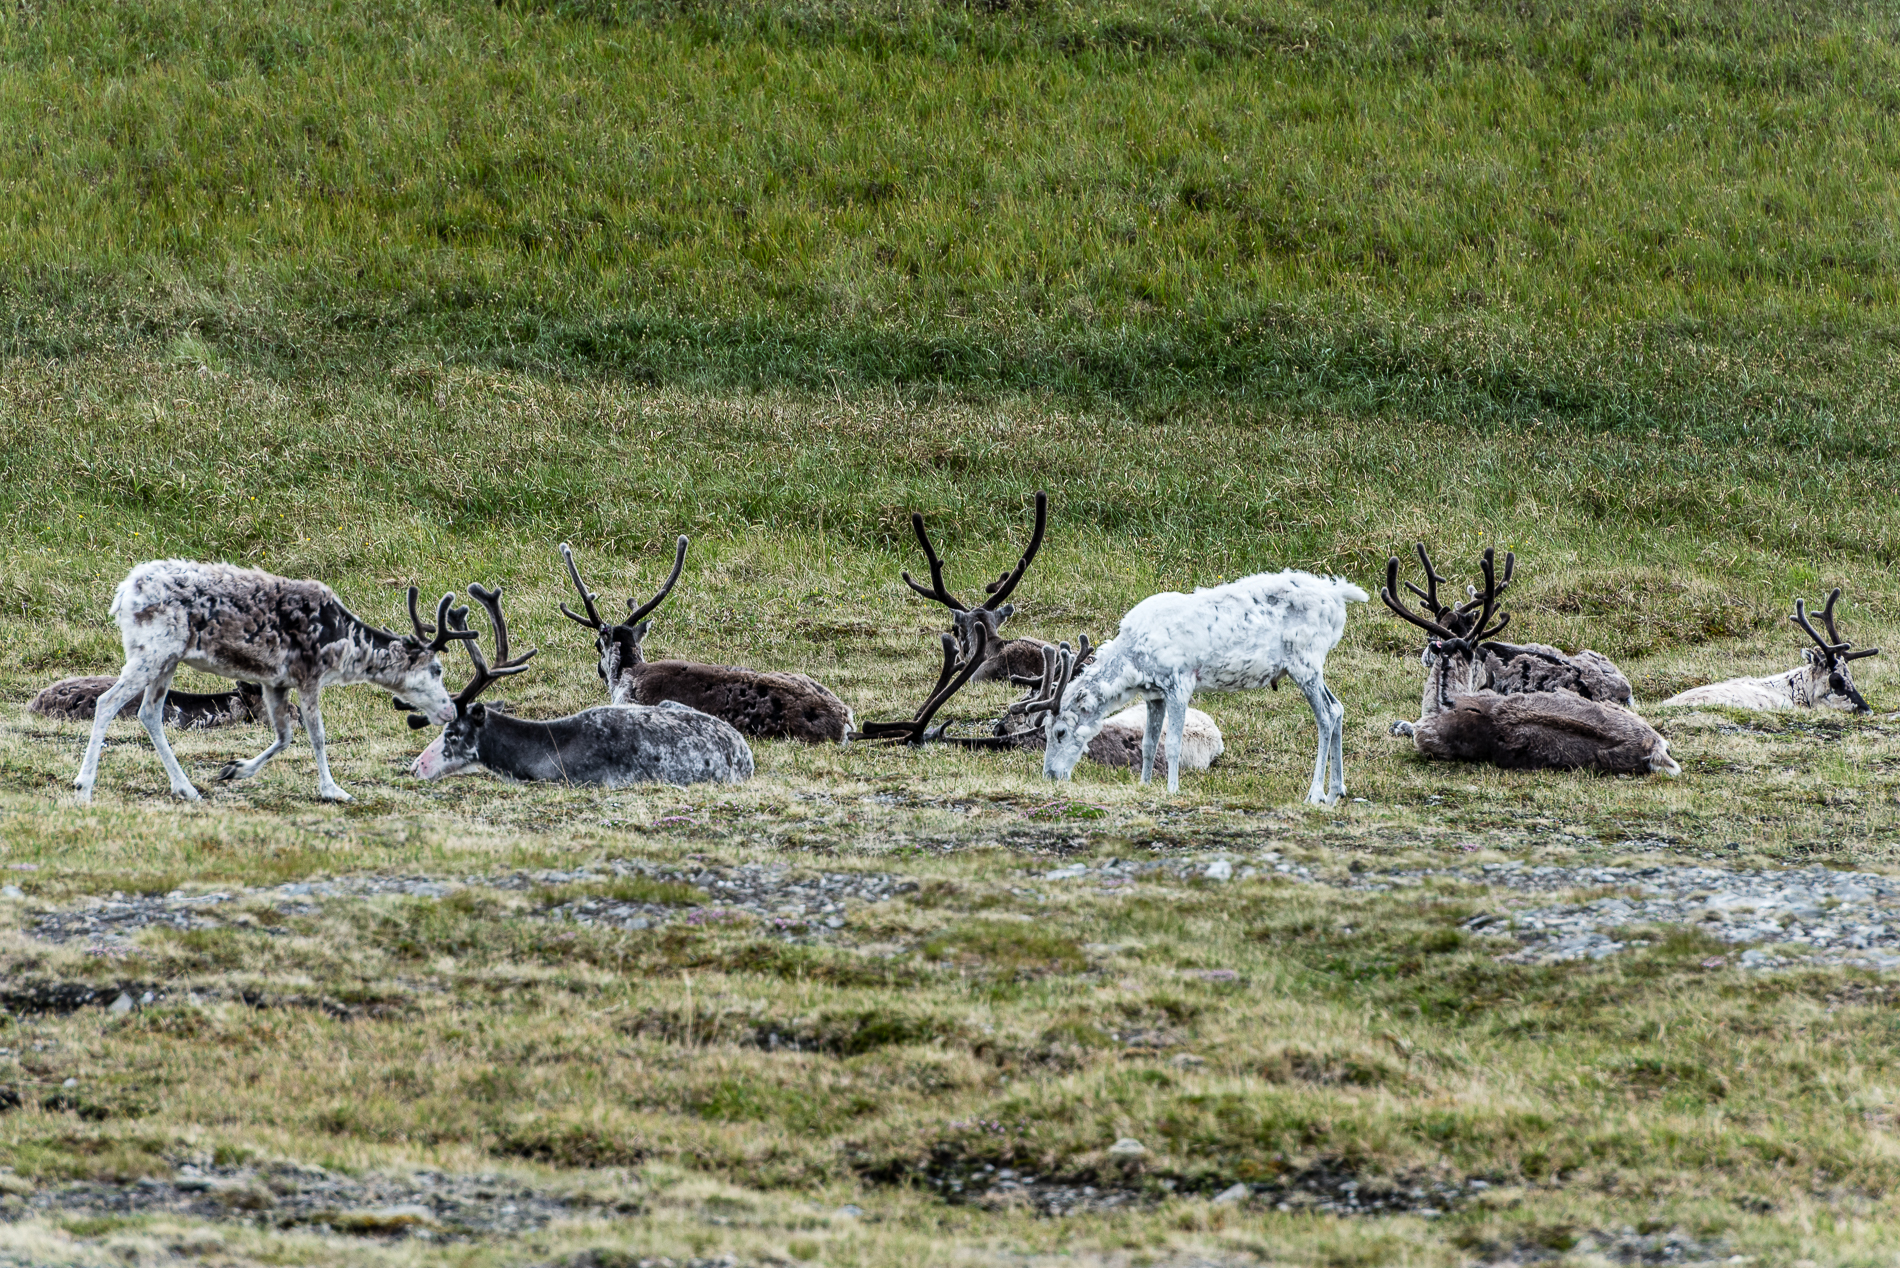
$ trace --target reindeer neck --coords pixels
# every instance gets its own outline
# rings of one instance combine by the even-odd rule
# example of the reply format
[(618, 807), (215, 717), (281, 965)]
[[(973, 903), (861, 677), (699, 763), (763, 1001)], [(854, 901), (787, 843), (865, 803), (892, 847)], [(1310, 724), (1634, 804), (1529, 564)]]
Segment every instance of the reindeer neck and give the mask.
[(1450, 708), (1454, 697), (1472, 691), (1471, 681), (1476, 665), (1475, 659), (1469, 655), (1453, 654), (1440, 654), (1429, 668), (1422, 699), (1421, 720), (1428, 719)]

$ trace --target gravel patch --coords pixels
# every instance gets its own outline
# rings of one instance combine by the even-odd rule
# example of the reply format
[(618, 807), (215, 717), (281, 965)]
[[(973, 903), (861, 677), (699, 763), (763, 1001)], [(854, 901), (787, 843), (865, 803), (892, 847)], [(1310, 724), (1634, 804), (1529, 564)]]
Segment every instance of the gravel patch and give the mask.
[(769, 934), (795, 940), (819, 940), (845, 927), (850, 908), (879, 902), (918, 889), (916, 880), (884, 873), (811, 872), (781, 864), (754, 863), (737, 866), (669, 866), (634, 860), (611, 860), (600, 865), (567, 871), (527, 871), (447, 880), (422, 876), (375, 876), (316, 879), (266, 887), (231, 887), (205, 892), (89, 897), (63, 907), (45, 907), (33, 912), (28, 931), (39, 940), (58, 944), (83, 943), (94, 953), (110, 957), (130, 953), (139, 934), (154, 928), (188, 931), (237, 926), (275, 937), (289, 932), (280, 926), (258, 925), (239, 912), (264, 906), (286, 917), (319, 914), (326, 902), (406, 898), (439, 898), (467, 889), (523, 892), (550, 887), (637, 879), (693, 885), (712, 897), (707, 904), (675, 904), (582, 897), (536, 913), (548, 920), (640, 930), (675, 922), (701, 924), (742, 919), (757, 922)]
[(386, 1239), (463, 1240), (483, 1236), (520, 1234), (542, 1228), (552, 1220), (581, 1213), (636, 1214), (645, 1208), (632, 1191), (601, 1197), (550, 1193), (495, 1174), (455, 1175), (432, 1171), (353, 1178), (317, 1167), (285, 1163), (268, 1166), (181, 1166), (171, 1179), (145, 1178), (129, 1184), (85, 1182), (41, 1189), (27, 1197), (0, 1204), (0, 1221), (52, 1215), (166, 1215)]

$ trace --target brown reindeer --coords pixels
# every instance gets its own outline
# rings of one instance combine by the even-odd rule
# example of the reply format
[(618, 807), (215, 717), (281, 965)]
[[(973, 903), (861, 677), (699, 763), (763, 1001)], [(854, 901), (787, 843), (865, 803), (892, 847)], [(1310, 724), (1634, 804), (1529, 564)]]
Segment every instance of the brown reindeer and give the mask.
[(1381, 598), (1397, 615), (1434, 635), (1424, 655), (1430, 672), (1419, 721), (1394, 723), (1392, 733), (1411, 737), (1419, 752), (1434, 759), (1484, 762), (1507, 769), (1595, 769), (1610, 773), (1678, 775), (1681, 767), (1669, 756), (1667, 740), (1621, 703), (1604, 703), (1567, 689), (1501, 693), (1487, 686), (1488, 673), (1473, 651), (1507, 626), (1510, 614), (1496, 614), (1497, 599), (1509, 581), (1515, 560), (1507, 554), (1503, 581), (1496, 576), (1493, 550), (1485, 550), (1480, 567), (1486, 584), (1482, 593), (1472, 589), (1470, 603), (1454, 607), (1437, 603), (1437, 577), (1421, 545), (1430, 590), (1407, 586), (1434, 611), (1434, 618), (1408, 610), (1396, 594), (1398, 560), (1391, 559)]
[(646, 619), (666, 599), (680, 577), (690, 539), (682, 535), (677, 542), (675, 563), (666, 584), (644, 605), (628, 598), (629, 617), (617, 625), (608, 625), (596, 610), (597, 595), (587, 588), (566, 542), (559, 547), (571, 579), (584, 604), (585, 616), (561, 604), (562, 614), (594, 631), (600, 656), (598, 668), (614, 705), (652, 705), (672, 700), (723, 720), (745, 735), (763, 738), (789, 738), (808, 743), (840, 743), (846, 741), (854, 726), (851, 710), (824, 686), (806, 675), (675, 660), (645, 661), (641, 645), (651, 623)]
[[(240, 682), (230, 691), (205, 693), (169, 690), (164, 702), (164, 724), (182, 730), (208, 729), (246, 722), (267, 720), (262, 689), (256, 683)], [(28, 704), (29, 711), (50, 720), (91, 723), (95, 717), (97, 702), (118, 680), (108, 676), (85, 676), (63, 679), (43, 689)], [(118, 711), (118, 720), (136, 720), (142, 701), (132, 698)], [(298, 716), (295, 704), (288, 706), (294, 722)]]

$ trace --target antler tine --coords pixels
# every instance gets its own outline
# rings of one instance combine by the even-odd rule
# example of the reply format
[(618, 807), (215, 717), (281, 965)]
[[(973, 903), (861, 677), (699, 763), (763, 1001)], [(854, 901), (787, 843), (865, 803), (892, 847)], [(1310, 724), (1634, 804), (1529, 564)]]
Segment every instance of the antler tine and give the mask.
[[(915, 735), (911, 743), (920, 744), (929, 736), (929, 722), (938, 710), (964, 686), (983, 662), (988, 636), (987, 628), (981, 623), (973, 623), (972, 644), (968, 658), (958, 663), (947, 664), (945, 668), (954, 670), (954, 676), (945, 681), (940, 677), (940, 686), (926, 702), (914, 719)], [(954, 636), (945, 634), (946, 661), (955, 655)]]
[(605, 628), (605, 623), (600, 616), (595, 605), (596, 596), (587, 589), (579, 572), (569, 545), (564, 542), (559, 545), (559, 550), (565, 561), (570, 577), (584, 604), (587, 615), (584, 617), (574, 612), (563, 603), (559, 605), (562, 613), (569, 618), (596, 631)]
[(1009, 706), (1008, 714), (1030, 716), (1045, 711), (1048, 706), (1048, 692), (1057, 672), (1058, 650), (1053, 646), (1045, 644), (1042, 650), (1043, 674), (1023, 699)]
[[(1486, 547), (1481, 559), (1481, 569), (1485, 584), (1482, 594), (1461, 610), (1468, 611), (1473, 607), (1480, 607), (1480, 614), (1466, 638), (1475, 647), (1478, 642), (1495, 636), (1508, 625), (1509, 613), (1505, 614), (1495, 627), (1487, 627), (1496, 608), (1497, 600), (1503, 589), (1496, 576), (1494, 548)], [(1505, 584), (1508, 584), (1514, 565), (1514, 557), (1507, 551)]]
[[(444, 594), (437, 607), (435, 632), (429, 646), (430, 651), (443, 651), (452, 640), (471, 641), (477, 635), (464, 627), (459, 629), (452, 627), (450, 618), (454, 615), (450, 610), (455, 595), (451, 592)], [(466, 614), (464, 609), (457, 609), (461, 613)]]
[(1844, 647), (1852, 645), (1839, 636), (1834, 621), (1834, 608), (1842, 592), (1840, 587), (1835, 587), (1828, 596), (1821, 617), (1831, 643)]
[(912, 528), (929, 564), (932, 586), (928, 589), (913, 580), (907, 571), (901, 573), (902, 579), (913, 591), (926, 598), (942, 604), (956, 612), (968, 611), (967, 607), (946, 590), (942, 576), (942, 561), (935, 551), (927, 535), (921, 513), (914, 512), (911, 517)]
[[(1438, 622), (1422, 616), (1406, 608), (1396, 595), (1399, 561), (1396, 556), (1388, 559), (1387, 583), (1378, 593), (1387, 607), (1402, 619), (1434, 635), (1445, 638), (1457, 637), (1454, 633)], [(1409, 587), (1429, 604), (1435, 606), (1434, 598), (1418, 591), (1416, 587)], [(1435, 577), (1431, 582), (1435, 595), (1436, 583)], [(1419, 554), (1424, 555), (1422, 543)], [(1432, 576), (1428, 565), (1428, 578)]]
[(1005, 601), (1018, 584), (1038, 552), (1043, 541), (1046, 527), (1047, 499), (1045, 490), (1038, 490), (1035, 495), (1036, 510), (1034, 528), (1031, 541), (1012, 572), (1005, 573), (998, 581), (985, 588), (991, 596), (981, 605), (987, 609), (994, 610)]
[(536, 654), (538, 649), (532, 648), (520, 656), (511, 659), (509, 655), (507, 626), (500, 604), (504, 587), (499, 585), (491, 591), (476, 583), (468, 585), (468, 593), (486, 608), (495, 633), (497, 665), (493, 672), (498, 676), (521, 672), (526, 668), (526, 662)]
[[(1514, 553), (1507, 551), (1503, 578), (1492, 587), (1487, 577), (1487, 587), (1491, 592), (1493, 599), (1500, 598), (1511, 583), (1514, 570)], [(1475, 587), (1467, 587), (1470, 600), (1455, 610), (1462, 614), (1468, 614), (1482, 606), (1484, 600)], [(1491, 548), (1487, 548), (1486, 559), (1490, 558), (1492, 553)]]
[(420, 617), (417, 606), (419, 597), (419, 587), (412, 585), (408, 587), (407, 600), (408, 611), (419, 640), (428, 640), (436, 633), (436, 627), (425, 623)]
[(1832, 658), (1846, 650), (1847, 644), (1828, 642), (1822, 639), (1810, 622), (1805, 609), (1805, 600), (1798, 598), (1796, 602), (1796, 613), (1790, 619), (1802, 628), (1818, 646)]
[(628, 599), (629, 615), (624, 623), (630, 625), (635, 624), (658, 608), (671, 592), (681, 575), (690, 539), (682, 534), (677, 540), (675, 561), (668, 579), (662, 588), (646, 603), (637, 607), (632, 599)]
[(1413, 587), (1415, 593), (1426, 602), (1433, 612), (1434, 617), (1442, 615), (1446, 610), (1446, 606), (1439, 603), (1437, 595), (1437, 586), (1446, 579), (1437, 574), (1423, 542), (1419, 540), (1416, 544), (1416, 551), (1426, 575), (1429, 593), (1419, 592)]

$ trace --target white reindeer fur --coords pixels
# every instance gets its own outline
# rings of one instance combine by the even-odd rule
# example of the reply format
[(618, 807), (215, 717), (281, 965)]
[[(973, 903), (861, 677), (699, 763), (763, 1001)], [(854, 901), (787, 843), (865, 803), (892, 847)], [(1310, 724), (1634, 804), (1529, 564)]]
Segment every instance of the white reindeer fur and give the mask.
[[(1741, 677), (1689, 689), (1661, 702), (1665, 706), (1724, 706), (1747, 709), (1780, 709), (1829, 707), (1858, 712), (1867, 708), (1854, 686), (1845, 664), (1829, 669), (1817, 648), (1803, 648), (1804, 664), (1778, 674), (1756, 677)], [(1831, 678), (1841, 676), (1847, 690), (1838, 690)]]
[(327, 586), (216, 563), (161, 559), (136, 566), (115, 590), (110, 612), (120, 628), (127, 662), (115, 684), (97, 701), (90, 740), (74, 786), (79, 803), (90, 802), (107, 727), (127, 702), (143, 693), (139, 716), (168, 775), (173, 795), (200, 800), (169, 746), (163, 730), (164, 708), (171, 680), (181, 664), (215, 675), (260, 683), (275, 742), (250, 761), (228, 764), (219, 778), (248, 778), (291, 742), (290, 688), (298, 690), (304, 726), (316, 756), (319, 796), (332, 800), (351, 800), (330, 776), (319, 697), (324, 686), (370, 681), (397, 693), (435, 723), (453, 722), (457, 711), (442, 684), (440, 659), (418, 640), (372, 627), (350, 613)]
[(1093, 662), (1066, 690), (1060, 710), (1046, 718), (1045, 776), (1067, 780), (1089, 741), (1102, 729), (1109, 714), (1134, 698), (1146, 701), (1142, 780), (1151, 778), (1156, 747), (1166, 727), (1169, 792), (1177, 791), (1188, 702), (1197, 690), (1239, 690), (1266, 686), (1284, 675), (1300, 688), (1313, 711), (1320, 738), (1308, 802), (1325, 805), (1343, 793), (1343, 708), (1323, 680), (1325, 658), (1343, 634), (1348, 602), (1366, 602), (1367, 593), (1349, 582), (1290, 570), (1275, 574), (1259, 574), (1190, 594), (1162, 593), (1141, 601), (1123, 617), (1117, 637), (1099, 649)]

